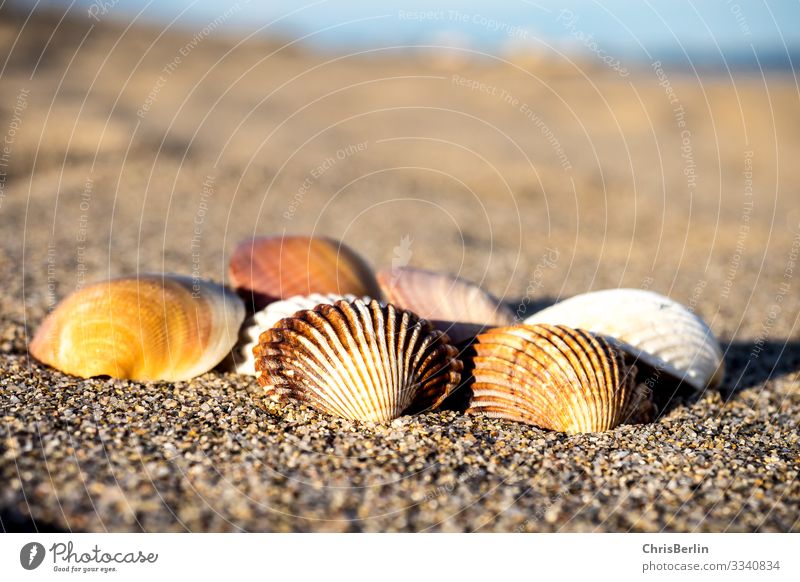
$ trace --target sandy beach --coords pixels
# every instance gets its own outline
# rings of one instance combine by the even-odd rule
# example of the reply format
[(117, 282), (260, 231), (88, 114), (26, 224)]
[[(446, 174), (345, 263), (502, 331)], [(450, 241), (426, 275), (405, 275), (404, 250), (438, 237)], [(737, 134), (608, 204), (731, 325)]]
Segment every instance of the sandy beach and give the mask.
[[(800, 139), (798, 85), (791, 72), (672, 70), (655, 62), (622, 74), (593, 59), (574, 61), (528, 54), (506, 55), (390, 49), (330, 54), (290, 41), (191, 32), (71, 17), (25, 16), (0, 8), (0, 84), (0, 233), (0, 523), (6, 531), (609, 531), (787, 532), (800, 530)], [(648, 288), (681, 301), (706, 320), (724, 346), (727, 374), (719, 390), (669, 400), (654, 423), (575, 437), (446, 409), (381, 424), (357, 423), (319, 414), (304, 406), (261, 401), (257, 380), (219, 369), (184, 383), (151, 383), (70, 377), (30, 359), (26, 344), (46, 314), (66, 295), (89, 282), (140, 272), (176, 272), (226, 283), (228, 257), (238, 241), (256, 234), (321, 234), (344, 241), (377, 269), (399, 263), (457, 274), (499, 296), (520, 316), (584, 291), (618, 287)]]

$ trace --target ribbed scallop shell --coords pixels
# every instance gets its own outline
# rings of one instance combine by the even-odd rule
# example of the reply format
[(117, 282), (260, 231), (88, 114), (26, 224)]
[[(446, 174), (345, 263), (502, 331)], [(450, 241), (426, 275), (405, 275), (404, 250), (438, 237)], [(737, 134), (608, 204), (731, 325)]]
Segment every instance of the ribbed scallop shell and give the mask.
[(474, 283), (448, 275), (415, 268), (405, 267), (380, 270), (377, 275), (378, 282), (385, 298), (390, 302), (403, 308), (408, 309), (431, 322), (436, 328), (447, 333), (457, 343), (475, 335), (485, 327), (512, 324), (514, 317), (513, 312), (501, 302)]
[(317, 306), (323, 304), (331, 305), (341, 300), (352, 301), (356, 299), (354, 295), (318, 294), (314, 294), (306, 296), (295, 296), (288, 299), (271, 303), (245, 320), (239, 335), (239, 342), (235, 350), (236, 354), (235, 372), (242, 374), (256, 376), (255, 361), (253, 350), (258, 343), (260, 335), (266, 330), (271, 328), (282, 319), (289, 317), (299, 311), (313, 309)]
[(262, 334), (255, 352), (259, 381), (268, 396), (278, 399), (290, 398), (308, 403), (321, 411), (353, 420), (387, 421), (405, 414), (437, 408), (458, 383), (463, 366), (447, 336), (407, 311), (373, 301), (368, 304), (361, 300), (350, 302), (340, 301), (332, 305), (319, 305), (313, 310), (302, 311), (282, 320)]
[(367, 263), (351, 249), (339, 241), (322, 237), (294, 236), (270, 236), (251, 239), (241, 242), (234, 251), (229, 261), (229, 275), (231, 283), (256, 312), (275, 300), (286, 299), (297, 295), (332, 294), (378, 297), (380, 293), (375, 276)]
[(244, 304), (236, 294), (217, 284), (177, 275), (143, 275), (137, 278), (120, 278), (93, 284), (69, 295), (45, 319), (29, 346), (30, 353), (38, 360), (64, 372), (80, 377), (107, 376), (123, 379), (180, 381), (208, 372), (228, 354), (235, 343), (245, 313)]
[(640, 363), (688, 384), (698, 391), (718, 385), (724, 376), (724, 362), (720, 344), (706, 323), (680, 303), (654, 292), (637, 289), (613, 289), (582, 294), (565, 300), (535, 314), (524, 321), (529, 324), (544, 323), (565, 325), (585, 329), (617, 341), (618, 346), (638, 359)]
[(649, 420), (652, 412), (649, 389), (635, 385), (635, 369), (626, 367), (621, 354), (604, 340), (585, 331), (561, 326), (539, 325), (519, 325), (493, 329), (477, 337), (474, 344), (472, 397), (468, 411), (530, 424), (565, 433), (580, 433), (610, 430), (622, 423)]

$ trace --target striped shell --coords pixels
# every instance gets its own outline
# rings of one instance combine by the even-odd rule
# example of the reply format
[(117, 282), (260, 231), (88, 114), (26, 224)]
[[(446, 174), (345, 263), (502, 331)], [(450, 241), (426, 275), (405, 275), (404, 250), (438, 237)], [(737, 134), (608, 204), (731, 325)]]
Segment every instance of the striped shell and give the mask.
[(385, 298), (390, 302), (409, 310), (430, 321), (438, 329), (447, 333), (457, 343), (474, 336), (486, 326), (509, 325), (514, 321), (514, 313), (500, 301), (473, 283), (448, 275), (409, 267), (382, 269), (377, 276), (378, 282)]
[(524, 321), (529, 324), (544, 323), (565, 325), (585, 329), (605, 336), (636, 359), (639, 367), (655, 369), (656, 378), (660, 371), (691, 386), (698, 391), (719, 385), (724, 375), (724, 362), (720, 344), (704, 321), (680, 303), (654, 292), (637, 289), (613, 289), (582, 294), (563, 301), (533, 315)]
[(367, 263), (352, 250), (341, 242), (323, 237), (293, 236), (271, 236), (251, 239), (241, 242), (234, 251), (229, 261), (229, 276), (232, 284), (255, 312), (272, 302), (298, 295), (323, 294), (333, 294), (378, 297), (380, 292), (374, 275)]
[(29, 346), (30, 353), (38, 360), (64, 372), (81, 377), (106, 376), (125, 379), (178, 381), (192, 378), (213, 368), (227, 355), (235, 343), (245, 312), (244, 304), (236, 294), (216, 284), (176, 275), (143, 275), (137, 278), (120, 278), (93, 284), (69, 295), (45, 319)]
[(517, 325), (493, 329), (477, 337), (474, 345), (472, 395), (468, 411), (530, 424), (547, 429), (574, 434), (610, 430), (622, 423), (649, 420), (652, 413), (649, 389), (635, 383), (635, 369), (626, 367), (621, 354), (604, 340), (585, 331), (561, 326), (539, 325)]
[(289, 317), (299, 311), (313, 309), (320, 304), (333, 304), (339, 300), (351, 301), (356, 299), (354, 295), (313, 294), (306, 296), (295, 296), (285, 300), (274, 302), (247, 318), (241, 329), (239, 336), (239, 343), (234, 351), (235, 360), (235, 372), (242, 374), (256, 376), (255, 361), (253, 350), (258, 343), (260, 335), (266, 330), (271, 328), (282, 319)]
[(332, 305), (320, 305), (282, 320), (261, 335), (259, 344), (254, 351), (260, 383), (268, 396), (278, 400), (289, 398), (306, 402), (321, 411), (353, 420), (389, 421), (405, 413), (414, 413), (437, 408), (459, 382), (463, 366), (448, 338), (412, 313), (390, 305), (382, 306), (376, 301), (355, 300), (351, 302), (340, 301)]

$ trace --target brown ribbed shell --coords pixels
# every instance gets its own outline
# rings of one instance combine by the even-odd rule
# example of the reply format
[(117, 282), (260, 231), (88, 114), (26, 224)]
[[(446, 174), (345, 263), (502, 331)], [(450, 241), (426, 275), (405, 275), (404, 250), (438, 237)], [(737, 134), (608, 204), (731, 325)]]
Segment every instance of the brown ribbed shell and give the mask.
[(298, 295), (331, 294), (379, 297), (380, 291), (374, 274), (368, 264), (354, 251), (339, 241), (323, 237), (295, 236), (267, 236), (242, 241), (236, 248), (229, 261), (229, 276), (231, 283), (245, 300), (256, 311), (275, 301)]
[(431, 325), (410, 312), (390, 305), (382, 306), (374, 300), (368, 304), (359, 299), (351, 302), (343, 301), (302, 311), (282, 320), (261, 335), (254, 351), (259, 380), (267, 395), (278, 400), (289, 398), (308, 403), (321, 411), (353, 420), (389, 421), (403, 414), (435, 409), (459, 383), (463, 366), (447, 335), (433, 329)]
[(542, 324), (496, 328), (477, 336), (474, 348), (473, 393), (468, 413), (485, 413), (490, 416), (522, 422), (557, 431), (569, 433), (599, 432), (612, 429), (622, 423), (649, 421), (652, 410), (649, 389), (635, 383), (635, 367), (626, 367), (621, 353), (603, 339), (583, 330)]

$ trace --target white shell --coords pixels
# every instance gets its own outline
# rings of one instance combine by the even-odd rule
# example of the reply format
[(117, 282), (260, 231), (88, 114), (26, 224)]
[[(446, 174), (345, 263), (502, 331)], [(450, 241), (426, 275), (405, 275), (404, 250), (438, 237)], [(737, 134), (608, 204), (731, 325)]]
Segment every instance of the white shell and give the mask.
[(582, 294), (560, 302), (527, 318), (524, 323), (563, 325), (579, 328), (604, 335), (630, 354), (650, 366), (688, 384), (698, 391), (718, 385), (724, 374), (723, 354), (719, 343), (705, 322), (680, 303), (654, 292), (638, 289), (611, 289)]
[[(255, 363), (253, 349), (258, 343), (260, 334), (274, 326), (278, 321), (291, 316), (300, 311), (314, 309), (317, 305), (326, 304), (332, 305), (339, 300), (352, 301), (357, 298), (352, 295), (322, 294), (312, 294), (307, 296), (301, 295), (294, 296), (284, 300), (274, 302), (247, 318), (241, 328), (239, 336), (239, 341), (234, 351), (235, 364), (234, 368), (237, 373), (256, 376)], [(369, 301), (368, 297), (363, 300)]]

